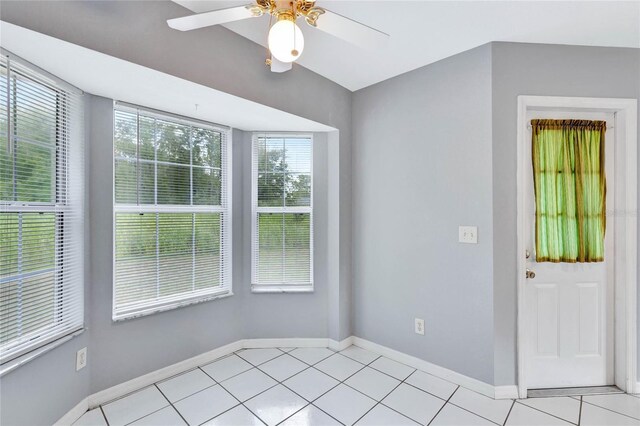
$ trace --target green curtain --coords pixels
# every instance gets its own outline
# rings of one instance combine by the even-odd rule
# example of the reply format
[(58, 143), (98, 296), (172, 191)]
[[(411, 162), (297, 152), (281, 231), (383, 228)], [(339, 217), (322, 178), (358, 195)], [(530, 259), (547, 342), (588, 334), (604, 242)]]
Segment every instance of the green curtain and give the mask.
[(532, 153), (536, 211), (536, 262), (600, 262), (604, 260), (604, 240), (606, 221), (605, 210), (606, 183), (605, 172), (605, 137), (606, 121), (540, 119), (531, 121), (532, 129)]

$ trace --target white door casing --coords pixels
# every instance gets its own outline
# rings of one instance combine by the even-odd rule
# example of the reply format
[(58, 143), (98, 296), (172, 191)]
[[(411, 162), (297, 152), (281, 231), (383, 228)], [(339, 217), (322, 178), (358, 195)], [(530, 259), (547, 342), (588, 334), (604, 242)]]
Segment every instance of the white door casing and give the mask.
[[(531, 232), (525, 225), (527, 213), (525, 180), (531, 173), (530, 155), (526, 151), (531, 142), (528, 127), (528, 112), (570, 111), (584, 113), (614, 113), (615, 135), (607, 141), (614, 145), (614, 153), (611, 157), (615, 163), (614, 176), (606, 176), (609, 187), (614, 184), (614, 205), (607, 205), (607, 210), (613, 210), (612, 220), (607, 223), (608, 230), (613, 226), (615, 259), (613, 267), (615, 279), (611, 289), (614, 293), (613, 302), (614, 332), (609, 334), (609, 339), (614, 338), (614, 383), (627, 392), (640, 392), (640, 384), (636, 378), (637, 356), (637, 246), (637, 99), (530, 96), (518, 96), (517, 151), (517, 348), (517, 382), (519, 398), (527, 398), (527, 388), (538, 387), (530, 385), (531, 380), (527, 358), (529, 351), (531, 329), (527, 323), (528, 283), (524, 276), (527, 266), (526, 252), (527, 236)], [(583, 301), (587, 304), (594, 299), (593, 281), (585, 280), (582, 287), (584, 296)], [(542, 291), (541, 296), (543, 304), (550, 293)], [(585, 340), (584, 349), (589, 341)]]
[(611, 208), (614, 204), (614, 114), (576, 111), (528, 111), (527, 123), (536, 118), (602, 120), (607, 122), (607, 130), (605, 134), (605, 171), (607, 179), (607, 224), (605, 236), (605, 261), (600, 263), (536, 263), (535, 242), (535, 199), (533, 181), (531, 127), (527, 126), (528, 134), (525, 152), (525, 161), (529, 165), (525, 179), (525, 200), (526, 206), (525, 229), (525, 246), (529, 256), (526, 260), (526, 267), (535, 273), (535, 277), (527, 279), (525, 285), (527, 303), (526, 310), (526, 322), (528, 326), (528, 352), (526, 357), (529, 388), (549, 388), (610, 385), (614, 383), (613, 316), (613, 285), (614, 261), (614, 221)]

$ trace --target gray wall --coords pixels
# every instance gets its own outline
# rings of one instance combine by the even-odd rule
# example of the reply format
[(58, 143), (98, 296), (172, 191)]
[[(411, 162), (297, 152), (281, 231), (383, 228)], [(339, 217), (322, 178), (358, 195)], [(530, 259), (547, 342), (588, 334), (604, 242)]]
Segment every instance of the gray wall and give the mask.
[[(76, 352), (82, 348), (89, 347), (91, 322), (88, 310), (90, 295), (88, 284), (90, 282), (91, 264), (89, 255), (91, 238), (89, 219), (90, 212), (89, 207), (90, 188), (87, 180), (85, 184), (85, 215), (84, 219), (85, 233), (84, 245), (85, 253), (84, 274), (85, 278), (84, 301), (84, 318), (85, 330), (82, 334), (25, 364), (0, 379), (0, 425), (41, 425), (52, 424), (89, 394), (90, 384), (90, 369), (86, 368), (76, 373), (75, 368)], [(85, 121), (85, 140), (91, 137), (91, 127), (89, 122)], [(87, 95), (84, 107), (85, 116), (89, 116), (91, 106)], [(88, 143), (85, 147), (85, 156), (87, 161), (91, 154)], [(34, 410), (34, 401), (41, 403), (41, 408)], [(90, 355), (87, 362), (91, 362)]]
[[(351, 244), (350, 226), (351, 216), (351, 92), (323, 77), (298, 65), (285, 74), (271, 73), (264, 65), (264, 48), (220, 26), (211, 27), (189, 32), (174, 31), (166, 25), (166, 19), (193, 13), (171, 1), (93, 1), (89, 2), (67, 1), (3, 1), (0, 16), (2, 20), (122, 59), (151, 68), (334, 127), (339, 131), (329, 137), (328, 172), (331, 178), (327, 196), (330, 211), (329, 222), (329, 244), (334, 246), (329, 257), (329, 314), (327, 335), (335, 339), (343, 339), (351, 334), (350, 316)], [(304, 97), (299, 94), (293, 87), (304, 87)]]
[[(91, 319), (89, 355), (91, 375), (90, 390), (96, 392), (157, 369), (202, 353), (242, 338), (242, 324), (235, 315), (241, 306), (237, 297), (224, 298), (135, 319), (117, 322), (112, 322), (113, 256), (113, 208), (111, 195), (113, 186), (113, 100), (89, 95), (91, 106), (91, 116), (85, 118), (91, 122), (91, 137), (87, 142), (91, 147), (88, 171), (90, 189), (91, 259), (90, 302), (87, 309)], [(234, 186), (233, 209), (233, 247), (240, 247), (241, 239), (240, 209), (235, 201), (241, 199), (239, 189)], [(233, 276), (241, 276), (242, 262), (234, 256)], [(234, 282), (234, 287), (242, 286), (242, 282)], [(240, 158), (234, 158), (234, 165), (239, 164)]]
[(157, 369), (202, 353), (240, 339), (254, 337), (327, 337), (326, 226), (326, 190), (327, 148), (321, 136), (314, 148), (314, 184), (319, 191), (314, 194), (314, 207), (317, 211), (315, 233), (316, 293), (301, 295), (279, 294), (254, 294), (250, 293), (251, 250), (250, 218), (251, 206), (251, 134), (237, 130), (233, 131), (233, 286), (234, 296), (130, 320), (115, 322), (111, 321), (112, 275), (112, 242), (113, 222), (111, 196), (113, 177), (112, 157), (113, 147), (113, 100), (91, 96), (92, 113), (90, 119), (92, 125), (90, 173), (92, 256), (91, 302), (88, 309), (92, 319), (90, 351), (93, 355), (91, 373), (91, 391), (95, 392)]
[(530, 95), (632, 98), (640, 98), (640, 49), (605, 48), (511, 43), (492, 43), (492, 69), (493, 160), (494, 258), (494, 329), (495, 351), (495, 385), (516, 384), (516, 213), (516, 171), (517, 95)]
[[(307, 295), (254, 295), (247, 293), (242, 245), (248, 236), (242, 215), (234, 218), (234, 297), (209, 302), (120, 323), (111, 322), (112, 207), (110, 202), (112, 175), (111, 100), (88, 96), (92, 124), (87, 142), (92, 148), (88, 156), (91, 245), (86, 252), (91, 271), (86, 283), (88, 332), (2, 378), (2, 425), (51, 424), (89, 394), (243, 337), (250, 324), (267, 328), (266, 320), (280, 329), (276, 337), (331, 337), (339, 339), (352, 334), (348, 315), (337, 316), (349, 310), (349, 298), (343, 297), (329, 298), (329, 294), (341, 295), (350, 293), (350, 154), (351, 92), (300, 66), (284, 75), (273, 74), (263, 66), (263, 48), (221, 27), (214, 27), (190, 33), (177, 32), (166, 27), (165, 19), (188, 14), (187, 10), (171, 2), (83, 2), (22, 2), (2, 1), (0, 19), (52, 36), (335, 127), (338, 131), (327, 137), (327, 147), (317, 146), (318, 170), (331, 175), (331, 187), (324, 183), (325, 210), (332, 209), (332, 218), (318, 214), (316, 225), (328, 224), (323, 234), (316, 242), (316, 265), (329, 265), (329, 252), (334, 256), (328, 270), (316, 272), (317, 292)], [(245, 204), (242, 169), (248, 158), (235, 155), (233, 164), (240, 175), (234, 176), (234, 212), (240, 212)], [(75, 350), (89, 345), (88, 369), (75, 373)], [(235, 132), (234, 149), (246, 156), (251, 152), (242, 145), (242, 132)], [(33, 401), (46, 401), (43, 409), (33, 409)], [(15, 400), (26, 392), (38, 399)], [(305, 87), (305, 96), (301, 96), (290, 87)], [(330, 239), (334, 249), (317, 247)], [(291, 321), (291, 315), (305, 314), (302, 321)], [(243, 297), (252, 308), (240, 308)], [(335, 318), (327, 318), (335, 311)]]
[(239, 210), (242, 221), (242, 259), (241, 284), (236, 290), (241, 298), (241, 309), (244, 327), (243, 338), (314, 337), (327, 337), (328, 323), (328, 267), (327, 263), (328, 245), (327, 161), (328, 149), (326, 134), (316, 132), (313, 136), (313, 214), (314, 236), (314, 293), (296, 293), (282, 294), (252, 293), (250, 289), (251, 275), (251, 141), (252, 136), (251, 132), (237, 132), (242, 139), (241, 146), (235, 145), (236, 149), (233, 156), (241, 157), (241, 162), (236, 169), (242, 174), (242, 181), (237, 187), (242, 189), (241, 198), (242, 206)]
[[(355, 335), (412, 355), (488, 383), (493, 383), (493, 257), (491, 93), (491, 55), (489, 44), (355, 92), (353, 103), (353, 292), (353, 322)], [(479, 244), (475, 245), (458, 243), (458, 225), (478, 225)], [(426, 336), (414, 334), (414, 317), (425, 319)]]

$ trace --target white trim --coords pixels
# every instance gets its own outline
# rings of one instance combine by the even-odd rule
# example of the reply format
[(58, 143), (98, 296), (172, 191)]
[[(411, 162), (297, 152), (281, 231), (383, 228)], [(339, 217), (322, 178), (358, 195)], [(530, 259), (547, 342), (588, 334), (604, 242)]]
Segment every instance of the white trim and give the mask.
[(60, 346), (83, 333), (87, 329), (83, 327), (64, 336), (55, 338), (56, 339), (18, 357), (6, 362), (0, 366), (0, 378), (31, 361), (48, 352)]
[(421, 359), (375, 343), (358, 337), (353, 337), (353, 344), (364, 349), (374, 352), (393, 360), (423, 371), (443, 379), (462, 386), (491, 398), (495, 398), (495, 391), (494, 386), (473, 378), (464, 375)]
[(78, 404), (71, 409), (56, 422), (55, 421), (54, 426), (67, 426), (71, 425), (79, 419), (89, 408), (89, 397), (85, 397), (87, 398), (82, 399)]
[(623, 352), (625, 362), (616, 364), (616, 370), (623, 369), (623, 382), (616, 380), (616, 385), (629, 393), (639, 392), (640, 388), (636, 382), (637, 352), (636, 332), (637, 302), (637, 157), (637, 99), (562, 97), (544, 96), (518, 96), (517, 157), (517, 248), (518, 257), (517, 264), (517, 355), (518, 368), (517, 375), (519, 398), (527, 398), (526, 375), (526, 361), (525, 290), (524, 224), (525, 206), (524, 186), (526, 169), (524, 149), (527, 136), (527, 124), (526, 115), (528, 110), (561, 109), (610, 112), (616, 113), (616, 158), (615, 186), (624, 188), (624, 192), (618, 192), (615, 201), (615, 241), (616, 259), (625, 259), (621, 262), (615, 261), (615, 284), (617, 293), (623, 292), (626, 305), (622, 313), (622, 306), (616, 306), (616, 330), (624, 326), (625, 342), (616, 342), (616, 358)]
[(340, 342), (329, 338), (275, 338), (238, 340), (205, 353), (157, 370), (93, 394), (84, 399), (59, 420), (56, 425), (71, 424), (88, 410), (122, 397), (166, 379), (209, 363), (242, 349), (253, 348), (296, 347), (327, 347), (335, 351), (341, 351), (352, 345), (354, 345), (418, 369), (492, 398), (515, 398), (517, 394), (515, 385), (495, 387), (491, 385), (381, 345), (351, 335)]
[[(136, 139), (139, 139), (139, 120), (141, 115), (162, 120), (169, 120), (175, 123), (212, 130), (221, 134), (221, 167), (205, 167), (221, 171), (221, 205), (204, 206), (200, 205), (123, 204), (116, 203), (116, 186), (115, 165), (118, 158), (115, 154), (111, 157), (112, 201), (112, 272), (112, 298), (111, 309), (113, 322), (122, 321), (154, 314), (195, 304), (233, 296), (233, 246), (232, 242), (233, 222), (232, 206), (233, 186), (233, 128), (219, 125), (139, 106), (116, 101), (113, 105), (112, 114), (112, 143), (115, 147), (116, 112), (121, 111), (136, 114), (138, 134)], [(222, 251), (221, 255), (222, 267), (220, 272), (222, 276), (221, 284), (217, 287), (167, 297), (151, 302), (135, 302), (124, 308), (116, 309), (116, 238), (116, 216), (123, 213), (219, 213), (222, 218), (220, 233)], [(175, 164), (157, 161), (157, 151), (153, 160), (144, 161), (149, 164)], [(182, 165), (192, 170), (195, 166), (191, 162), (187, 165)], [(154, 197), (157, 202), (157, 183), (154, 187)], [(139, 157), (134, 161), (140, 161)]]
[(346, 338), (341, 341), (337, 341), (332, 339), (328, 339), (329, 343), (328, 347), (333, 350), (337, 351), (341, 351), (354, 344), (355, 336), (351, 336)]
[[(251, 147), (251, 284), (250, 289), (252, 293), (310, 293), (314, 292), (314, 218), (313, 208), (314, 204), (314, 133), (295, 133), (253, 132)], [(304, 213), (310, 215), (310, 282), (296, 283), (282, 283), (266, 284), (258, 282), (257, 260), (259, 255), (258, 251), (257, 218), (260, 213), (277, 213), (281, 214), (294, 213)], [(309, 206), (258, 207), (258, 167), (256, 163), (258, 155), (257, 150), (258, 138), (307, 139), (311, 140), (310, 189), (311, 198)]]
[(100, 405), (131, 393), (173, 376), (211, 362), (219, 358), (239, 350), (243, 348), (243, 340), (239, 340), (205, 353), (171, 365), (106, 389), (93, 394), (88, 397), (89, 404), (89, 410)]
[(503, 399), (518, 399), (518, 387), (515, 385), (507, 385), (503, 386), (494, 386), (494, 399), (498, 400)]

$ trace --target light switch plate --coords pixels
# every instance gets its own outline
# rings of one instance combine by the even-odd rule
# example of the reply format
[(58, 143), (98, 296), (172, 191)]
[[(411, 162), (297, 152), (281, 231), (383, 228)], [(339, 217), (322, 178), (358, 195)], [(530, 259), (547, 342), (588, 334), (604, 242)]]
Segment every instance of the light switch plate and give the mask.
[(459, 226), (459, 242), (462, 243), (477, 244), (477, 226)]

